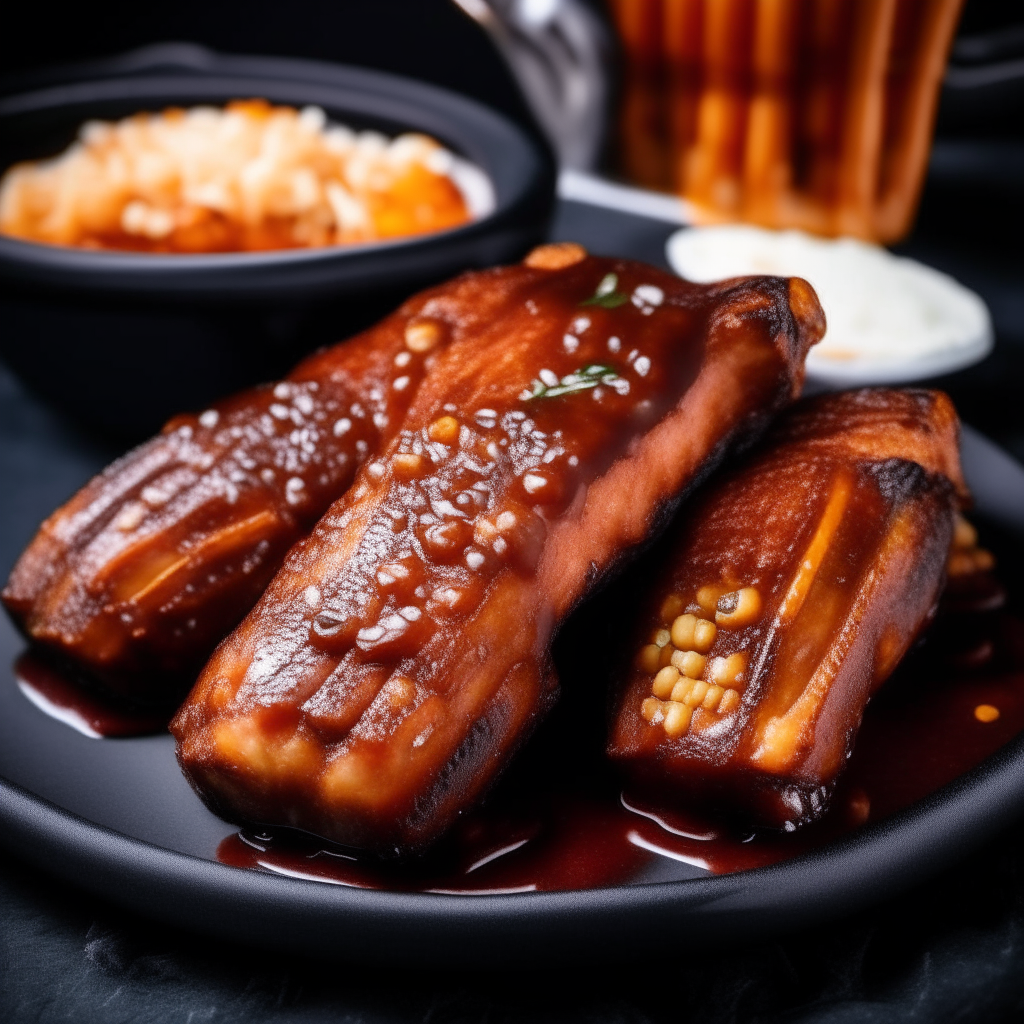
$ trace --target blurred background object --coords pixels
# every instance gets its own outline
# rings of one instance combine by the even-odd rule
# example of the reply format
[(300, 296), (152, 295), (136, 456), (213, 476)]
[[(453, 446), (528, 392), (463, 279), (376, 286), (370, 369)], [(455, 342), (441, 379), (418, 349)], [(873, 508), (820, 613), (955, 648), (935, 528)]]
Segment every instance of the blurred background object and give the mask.
[(152, 5), (113, 0), (100, 0), (88, 5), (69, 5), (58, 12), (44, 5), (22, 4), (5, 13), (5, 30), (0, 36), (0, 90), (11, 91), (45, 66), (102, 58), (153, 43), (178, 40), (201, 44), (223, 53), (272, 55), (334, 61), (403, 74), (467, 94), (531, 127), (534, 123), (514, 79), (483, 31), (450, 0), (292, 0), (286, 5), (276, 0), (177, 0), (172, 4)]
[(581, 0), (454, 0), (466, 13), (485, 29), (509, 66), (564, 169), (592, 170), (596, 167), (605, 144), (611, 109), (610, 83), (613, 51), (607, 28), (597, 13)]
[(747, 274), (766, 274), (804, 277), (815, 288), (829, 325), (824, 339), (809, 352), (806, 364), (808, 389), (843, 389), (868, 385), (907, 383), (947, 375), (984, 360), (993, 344), (991, 317), (983, 299), (948, 276), (916, 260), (894, 255), (883, 247), (851, 238), (829, 239), (794, 230), (776, 231), (743, 224), (682, 228), (670, 237), (666, 245), (669, 264), (681, 277), (698, 282), (710, 282)]
[(650, 187), (674, 189), (692, 201), (701, 221), (745, 220), (773, 227), (793, 227), (828, 235), (847, 235), (888, 242), (902, 237), (910, 227), (925, 172), (939, 87), (963, 0), (615, 0), (610, 5), (625, 54), (619, 125), (622, 166), (628, 176)]

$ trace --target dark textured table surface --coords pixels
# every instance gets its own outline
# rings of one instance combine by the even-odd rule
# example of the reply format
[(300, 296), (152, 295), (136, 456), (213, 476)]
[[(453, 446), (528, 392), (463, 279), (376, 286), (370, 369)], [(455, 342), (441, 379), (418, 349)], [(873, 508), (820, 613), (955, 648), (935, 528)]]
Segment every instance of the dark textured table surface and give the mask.
[[(400, 1022), (600, 1022), (693, 1021), (922, 1022), (1018, 1020), (1024, 1018), (1024, 825), (1018, 825), (949, 871), (870, 911), (766, 944), (695, 954), (666, 948), (658, 959), (631, 963), (580, 962), (471, 973), (454, 962), (448, 970), (423, 972), (385, 963), (371, 966), (290, 958), (168, 930), (58, 883), (26, 864), (0, 857), (0, 1021), (221, 1022), (303, 1021)], [(901, 249), (954, 274), (986, 297), (995, 318), (998, 340), (996, 352), (981, 366), (943, 382), (969, 421), (1024, 458), (1024, 409), (1019, 396), (1024, 374), (1024, 256), (1019, 247), (1022, 208), (1004, 168), (1018, 153), (972, 162), (953, 148), (937, 152), (917, 232)], [(60, 420), (0, 368), (0, 571), (4, 574), (43, 516), (108, 460), (112, 449)], [(627, 255), (661, 263), (670, 225), (563, 203), (552, 235), (582, 241), (595, 252)]]

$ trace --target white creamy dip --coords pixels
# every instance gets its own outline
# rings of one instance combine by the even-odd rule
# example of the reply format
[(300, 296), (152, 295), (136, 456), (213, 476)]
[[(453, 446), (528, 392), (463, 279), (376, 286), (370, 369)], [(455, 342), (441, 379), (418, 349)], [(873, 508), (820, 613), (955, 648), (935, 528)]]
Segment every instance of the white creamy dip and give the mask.
[(894, 383), (945, 374), (982, 359), (992, 347), (991, 318), (983, 300), (949, 276), (911, 259), (895, 256), (881, 247), (850, 238), (828, 240), (795, 231), (771, 231), (741, 224), (681, 229), (670, 238), (666, 250), (672, 269), (690, 281), (709, 282), (739, 275), (764, 274), (805, 277), (816, 289), (829, 324), (824, 339), (811, 350), (807, 362), (808, 376), (829, 384)]

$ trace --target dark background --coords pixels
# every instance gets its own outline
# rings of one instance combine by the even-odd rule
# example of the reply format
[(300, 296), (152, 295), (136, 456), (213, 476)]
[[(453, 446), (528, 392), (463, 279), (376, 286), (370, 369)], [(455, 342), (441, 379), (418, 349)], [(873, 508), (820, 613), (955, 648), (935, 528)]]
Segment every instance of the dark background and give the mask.
[[(847, 1022), (1024, 1020), (1024, 827), (1016, 827), (955, 868), (878, 909), (770, 944), (697, 954), (666, 951), (657, 962), (613, 965), (589, 964), (471, 973), (454, 964), (448, 973), (300, 961), (176, 933), (126, 914), (7, 858), (0, 859), (0, 1021), (148, 1022), (265, 1021), (527, 1022), (812, 1021)], [(65, 8), (23, 0), (13, 11), (8, 4), (0, 33), (0, 74), (17, 78), (47, 64), (96, 57), (163, 40), (190, 40), (225, 51), (313, 57), (393, 70), (468, 93), (528, 124), (529, 116), (488, 38), (449, 0), (255, 0), (246, 4), (199, 0), (162, 4), (101, 2)], [(984, 364), (943, 383), (953, 394), (964, 417), (1024, 458), (1024, 251), (1024, 96), (1018, 87), (977, 93), (945, 89), (934, 152), (918, 225), (900, 249), (946, 270), (983, 294), (993, 312), (997, 350)], [(1024, 4), (968, 0), (953, 61), (961, 68), (1024, 54), (1024, 39), (1004, 49), (975, 45), (978, 37), (1024, 20)], [(55, 445), (89, 444), (31, 401), (0, 370), (0, 420), (9, 434), (53, 436)]]
[[(169, 3), (146, 3), (111, 0), (62, 6), (23, 0), (6, 6), (0, 40), (0, 76), (14, 75), (50, 64), (105, 56), (156, 41), (179, 40), (195, 42), (228, 52), (305, 57), (350, 63), (394, 71), (467, 93), (526, 123), (529, 119), (513, 81), (484, 33), (450, 0), (179, 0)], [(975, 36), (1016, 23), (1024, 24), (1024, 10), (1018, 0), (967, 0), (960, 27), (961, 35)], [(995, 125), (975, 116), (947, 128), (961, 134), (992, 133), (1024, 137), (1022, 117), (1008, 118), (996, 110)], [(602, 0), (586, 0), (598, 10), (604, 9)]]
[(149, 43), (168, 40), (196, 42), (227, 52), (302, 57), (356, 64), (396, 72), (461, 91), (506, 112), (522, 123), (530, 121), (512, 80), (484, 32), (450, 0), (180, 0), (168, 3), (124, 2), (109, 0), (63, 6), (58, 17), (53, 6), (24, 0), (5, 12), (4, 21), (13, 16), (18, 30), (0, 30), (0, 73), (6, 76), (55, 63), (106, 56)]

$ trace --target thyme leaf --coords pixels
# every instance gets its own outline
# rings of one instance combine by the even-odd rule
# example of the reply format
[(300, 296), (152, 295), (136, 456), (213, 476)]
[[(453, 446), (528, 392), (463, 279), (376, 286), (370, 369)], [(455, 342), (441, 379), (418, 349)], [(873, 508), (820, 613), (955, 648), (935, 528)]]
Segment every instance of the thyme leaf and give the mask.
[(572, 394), (596, 387), (603, 384), (620, 393), (628, 392), (629, 383), (619, 376), (613, 367), (602, 364), (589, 364), (559, 379), (550, 371), (541, 371), (541, 376), (548, 378), (534, 380), (531, 389), (524, 390), (520, 396), (522, 400), (553, 398)]
[(593, 296), (580, 303), (581, 306), (598, 306), (608, 309), (614, 309), (629, 301), (627, 294), (617, 291), (618, 283), (617, 274), (609, 273), (602, 278), (597, 287)]

